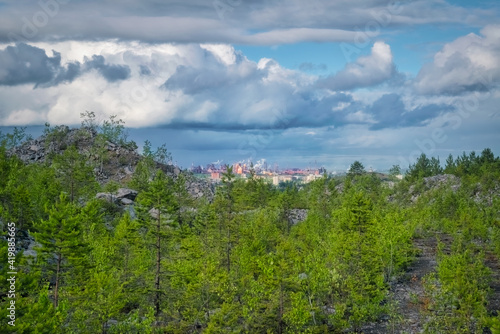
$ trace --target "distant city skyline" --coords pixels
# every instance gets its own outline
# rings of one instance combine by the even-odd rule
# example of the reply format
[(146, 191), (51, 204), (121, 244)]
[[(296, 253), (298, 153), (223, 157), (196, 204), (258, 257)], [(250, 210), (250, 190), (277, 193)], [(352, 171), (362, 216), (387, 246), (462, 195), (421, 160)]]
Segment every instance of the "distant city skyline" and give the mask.
[(500, 1), (432, 0), (399, 1), (379, 0), (359, 1), (299, 0), (213, 1), (197, 0), (175, 1), (132, 0), (121, 3), (91, 0), (44, 0), (40, 1), (0, 1), (0, 126), (39, 126), (45, 123), (79, 125), (81, 112), (94, 111), (101, 120), (115, 114), (126, 122), (132, 138), (140, 145), (147, 139), (155, 145), (166, 144), (176, 162), (184, 168), (218, 159), (229, 161), (266, 159), (284, 166), (305, 167), (315, 161), (330, 170), (345, 170), (355, 159), (376, 170), (386, 170), (396, 163), (405, 169), (422, 153), (441, 158), (490, 147), (498, 157), (500, 150)]

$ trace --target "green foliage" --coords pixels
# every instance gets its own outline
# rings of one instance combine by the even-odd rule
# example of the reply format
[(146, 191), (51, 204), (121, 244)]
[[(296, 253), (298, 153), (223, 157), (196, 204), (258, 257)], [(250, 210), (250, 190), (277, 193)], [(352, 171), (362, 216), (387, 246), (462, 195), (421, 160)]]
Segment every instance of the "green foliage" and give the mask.
[(54, 294), (53, 298), (55, 307), (57, 308), (60, 296), (60, 289), (67, 277), (76, 275), (85, 269), (86, 265), (85, 256), (87, 246), (82, 237), (82, 228), (78, 210), (76, 206), (70, 202), (66, 194), (61, 192), (59, 201), (54, 204), (51, 208), (47, 208), (48, 220), (43, 220), (35, 226), (37, 232), (34, 233), (36, 241), (42, 245), (38, 250), (42, 269), (46, 276), (47, 280), (55, 279), (55, 285), (53, 290)]
[[(39, 244), (36, 259), (18, 254), (16, 261), (19, 265), (19, 333), (287, 333), (364, 332), (368, 322), (389, 322), (394, 328), (399, 318), (393, 287), (395, 281), (404, 280), (416, 253), (413, 239), (443, 236), (438, 248), (436, 273), (425, 279), (425, 296), (413, 293), (415, 304), (425, 297), (428, 303), (422, 306), (428, 332), (482, 332), (486, 326), (494, 332), (499, 330), (500, 320), (492, 315), (489, 297), (492, 272), (500, 252), (500, 201), (495, 190), (499, 182), (499, 161), (490, 150), (447, 159), (445, 171), (461, 177), (461, 188), (446, 186), (428, 190), (422, 178), (442, 172), (438, 159), (421, 156), (404, 180), (391, 189), (374, 173), (366, 173), (361, 163), (354, 162), (347, 178), (330, 178), (325, 176), (306, 185), (287, 184), (277, 188), (252, 174), (247, 180), (239, 179), (228, 166), (212, 202), (193, 200), (185, 190), (190, 177), (182, 173), (173, 178), (158, 170), (160, 163), (169, 162), (171, 158), (164, 145), (155, 151), (146, 141), (142, 160), (137, 167), (131, 185), (140, 192), (134, 205), (126, 210), (92, 199), (98, 188), (90, 161), (97, 161), (102, 168), (107, 156), (107, 141), (125, 141), (123, 122), (113, 117), (99, 128), (93, 112), (85, 112), (82, 127), (102, 132), (94, 135), (94, 146), (90, 152), (81, 153), (70, 144), (61, 155), (41, 164), (25, 166), (18, 159), (7, 154), (7, 148), (21, 133), (0, 144), (0, 219), (4, 222), (14, 221), (21, 230), (16, 235), (25, 242), (29, 230)], [(65, 127), (46, 128), (50, 140), (64, 144)], [(290, 220), (297, 208), (306, 209), (307, 219), (295, 224)], [(420, 198), (414, 203), (408, 197), (409, 187), (419, 190)], [(113, 193), (119, 185), (110, 182), (103, 190)], [(4, 317), (6, 297), (0, 299), (0, 316)], [(0, 278), (4, 279), (8, 268), (0, 262)], [(6, 246), (1, 243), (0, 258), (6, 259)], [(399, 166), (393, 166), (391, 174), (400, 174)]]
[(349, 176), (355, 176), (364, 174), (366, 172), (362, 163), (358, 161), (354, 161), (350, 166), (348, 173)]
[(106, 140), (130, 149), (137, 149), (137, 144), (133, 141), (128, 141), (127, 137), (128, 137), (127, 133), (124, 126), (125, 122), (121, 119), (117, 119), (117, 115), (112, 115), (108, 120), (104, 120), (101, 125), (100, 130)]
[(15, 127), (14, 128), (12, 132), (12, 133), (3, 134), (0, 130), (0, 147), (2, 147), (8, 150), (13, 148), (27, 141), (32, 140), (32, 136), (26, 133), (26, 127), (21, 128)]
[(426, 288), (432, 298), (431, 311), (431, 318), (427, 325), (427, 330), (460, 333), (482, 333), (487, 311), (486, 307), (488, 299), (489, 281), (490, 271), (483, 263), (483, 255), (467, 247), (450, 255), (441, 254), (437, 271), (437, 276), (432, 275), (427, 278), (428, 282)]
[(61, 155), (59, 155), (54, 158), (53, 165), (64, 190), (69, 194), (70, 201), (74, 202), (81, 198), (85, 199), (91, 194), (95, 193), (98, 186), (94, 176), (92, 167), (88, 164), (86, 159), (79, 153), (75, 146), (71, 146)]
[(405, 179), (411, 182), (413, 182), (419, 179), (430, 176), (441, 174), (443, 170), (440, 164), (439, 158), (432, 157), (430, 160), (423, 152), (414, 164), (410, 165), (408, 170), (405, 176)]
[(394, 165), (390, 168), (389, 173), (390, 176), (395, 177), (402, 174), (402, 173), (401, 169), (399, 165)]

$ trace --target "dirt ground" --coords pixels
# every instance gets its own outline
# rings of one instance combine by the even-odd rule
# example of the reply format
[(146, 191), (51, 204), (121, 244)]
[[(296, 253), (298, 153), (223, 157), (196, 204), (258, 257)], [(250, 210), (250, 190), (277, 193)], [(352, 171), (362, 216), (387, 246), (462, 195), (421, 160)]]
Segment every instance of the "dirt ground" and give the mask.
[[(391, 286), (391, 297), (392, 301), (396, 306), (396, 312), (398, 316), (390, 321), (388, 316), (382, 317), (379, 322), (369, 324), (363, 327), (362, 332), (367, 334), (386, 333), (406, 333), (410, 334), (419, 333), (423, 333), (426, 320), (425, 311), (430, 302), (425, 293), (422, 278), (436, 270), (437, 240), (436, 236), (415, 239), (414, 244), (418, 252), (416, 259), (409, 267), (405, 273), (399, 277), (398, 281)], [(500, 267), (498, 259), (491, 251), (485, 250), (485, 263), (492, 271), (492, 278), (490, 286), (491, 292), (488, 308), (490, 315), (495, 316), (500, 308)], [(445, 244), (444, 251), (448, 251), (452, 241), (451, 236), (439, 235), (439, 240)], [(491, 333), (489, 329), (485, 329), (483, 333)]]

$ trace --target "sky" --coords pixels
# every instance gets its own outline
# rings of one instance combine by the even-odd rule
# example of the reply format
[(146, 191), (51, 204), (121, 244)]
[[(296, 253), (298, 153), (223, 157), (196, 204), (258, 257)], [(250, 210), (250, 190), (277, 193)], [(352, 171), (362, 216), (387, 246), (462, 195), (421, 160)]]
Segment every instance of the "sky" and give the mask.
[(81, 112), (93, 111), (101, 121), (115, 115), (126, 122), (130, 138), (140, 145), (147, 139), (155, 146), (166, 144), (176, 163), (184, 168), (216, 161), (231, 163), (239, 161), (267, 162), (282, 168), (323, 166), (330, 170), (343, 171), (356, 159), (376, 170), (388, 170), (393, 164), (406, 168), (422, 153), (445, 160), (448, 155), (490, 148), (500, 156), (500, 2), (496, 0), (479, 1), (453, 0), (310, 0), (306, 2), (299, 0), (39, 0), (0, 0), (0, 130), (23, 125), (34, 134), (40, 133), (43, 123), (79, 125)]

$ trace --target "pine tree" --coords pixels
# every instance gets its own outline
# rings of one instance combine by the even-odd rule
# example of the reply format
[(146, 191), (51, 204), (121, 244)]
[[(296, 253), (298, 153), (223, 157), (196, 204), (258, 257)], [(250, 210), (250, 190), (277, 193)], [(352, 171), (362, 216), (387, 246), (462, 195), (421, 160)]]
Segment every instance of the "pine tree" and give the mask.
[(169, 239), (172, 234), (172, 228), (177, 224), (178, 207), (173, 192), (173, 183), (172, 179), (167, 177), (161, 170), (158, 170), (154, 178), (148, 185), (148, 189), (140, 194), (137, 200), (141, 208), (143, 222), (148, 229), (148, 233), (154, 240), (155, 265), (154, 276), (154, 292), (153, 301), (155, 312), (155, 316), (158, 321), (161, 311), (162, 297), (162, 282), (161, 278), (163, 273), (162, 262), (168, 250)]
[(41, 259), (43, 260), (43, 267), (47, 272), (49, 280), (55, 277), (55, 283), (53, 289), (53, 299), (54, 307), (58, 308), (61, 287), (64, 282), (63, 278), (71, 271), (77, 271), (82, 270), (85, 266), (85, 255), (87, 252), (87, 245), (83, 242), (81, 223), (78, 208), (73, 204), (69, 200), (65, 193), (61, 193), (59, 200), (51, 208), (47, 208), (48, 220), (43, 220), (35, 226), (37, 232), (34, 233), (36, 241), (42, 245), (39, 250)]
[(95, 180), (92, 168), (87, 162), (83, 155), (79, 153), (75, 146), (71, 146), (62, 153), (64, 154), (54, 157), (54, 165), (64, 190), (69, 194), (69, 198), (71, 202), (74, 202), (90, 192), (97, 190), (97, 183)]

